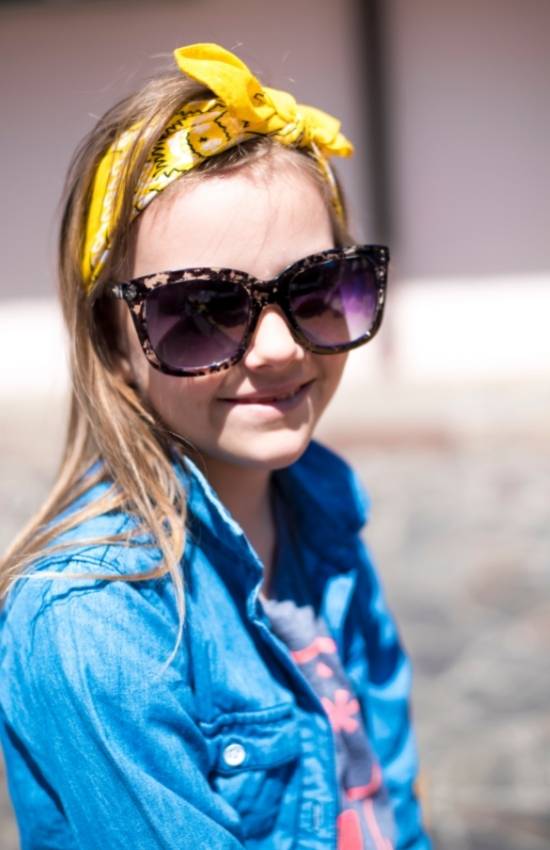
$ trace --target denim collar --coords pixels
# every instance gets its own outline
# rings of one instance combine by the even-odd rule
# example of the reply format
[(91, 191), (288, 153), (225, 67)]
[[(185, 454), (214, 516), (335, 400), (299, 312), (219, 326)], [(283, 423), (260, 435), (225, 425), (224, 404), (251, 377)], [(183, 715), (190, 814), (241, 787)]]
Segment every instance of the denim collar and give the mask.
[[(277, 486), (294, 516), (305, 544), (318, 555), (327, 571), (347, 572), (354, 560), (349, 557), (350, 546), (367, 520), (369, 504), (353, 471), (340, 457), (313, 440), (303, 455), (293, 465), (274, 473)], [(200, 525), (200, 535), (206, 531), (210, 541), (214, 539), (219, 554), (223, 554), (234, 563), (240, 562), (256, 575), (263, 569), (242, 529), (221, 501), (204, 475), (193, 461), (187, 458), (176, 464), (176, 471), (188, 491), (189, 524), (192, 535)]]

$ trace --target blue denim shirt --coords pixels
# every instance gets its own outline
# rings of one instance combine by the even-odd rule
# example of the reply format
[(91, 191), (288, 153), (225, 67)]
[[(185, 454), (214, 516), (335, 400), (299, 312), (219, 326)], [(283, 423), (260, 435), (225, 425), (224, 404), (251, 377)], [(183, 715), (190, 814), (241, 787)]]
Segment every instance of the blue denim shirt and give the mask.
[[(88, 521), (66, 535), (72, 544), (67, 551), (41, 559), (32, 572), (55, 571), (60, 577), (21, 580), (9, 596), (1, 618), (0, 721), (10, 791), (21, 833), (22, 850), (123, 850), (239, 850), (335, 850), (338, 796), (333, 735), (323, 706), (270, 626), (258, 595), (262, 580), (262, 566), (243, 533), (196, 467), (186, 460), (186, 468), (175, 467), (187, 484), (190, 531), (182, 565), (186, 590), (186, 614), (181, 646), (172, 664), (165, 665), (176, 640), (178, 615), (171, 577), (139, 582), (72, 579), (62, 574), (106, 571), (120, 577), (150, 569), (161, 558), (154, 546), (88, 545), (78, 540), (102, 539), (131, 527), (131, 518), (116, 511)], [(353, 473), (340, 458), (314, 442), (298, 462), (277, 474), (279, 486), (295, 515), (311, 585), (355, 691), (392, 802), (399, 850), (428, 850), (413, 787), (418, 764), (409, 715), (410, 670), (369, 556), (358, 534), (365, 521), (366, 503)], [(82, 500), (94, 500), (105, 484), (94, 487)]]

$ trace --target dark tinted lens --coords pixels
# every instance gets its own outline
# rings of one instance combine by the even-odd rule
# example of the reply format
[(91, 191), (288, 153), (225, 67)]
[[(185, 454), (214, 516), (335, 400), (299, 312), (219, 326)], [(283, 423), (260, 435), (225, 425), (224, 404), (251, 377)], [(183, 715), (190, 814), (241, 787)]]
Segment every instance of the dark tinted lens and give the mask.
[(238, 349), (246, 332), (250, 312), (248, 295), (242, 287), (235, 283), (219, 281), (214, 283), (207, 280), (195, 280), (161, 286), (154, 290), (147, 296), (145, 317), (149, 339), (153, 349), (162, 363), (170, 367), (190, 370), (202, 368), (231, 359)]
[(378, 308), (378, 290), (374, 265), (367, 257), (359, 256), (330, 261), (308, 269), (296, 275), (289, 288), (290, 305), (297, 323), (304, 334), (315, 344), (328, 347), (355, 342), (369, 333), (374, 325)]

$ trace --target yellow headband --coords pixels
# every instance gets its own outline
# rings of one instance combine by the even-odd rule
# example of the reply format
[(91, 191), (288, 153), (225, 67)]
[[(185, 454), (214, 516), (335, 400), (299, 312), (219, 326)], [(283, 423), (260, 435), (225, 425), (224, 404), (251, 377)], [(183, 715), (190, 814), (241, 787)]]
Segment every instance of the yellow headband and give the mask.
[[(354, 151), (351, 143), (339, 132), (340, 121), (313, 107), (297, 104), (291, 94), (262, 86), (243, 62), (230, 52), (215, 44), (205, 43), (180, 48), (173, 52), (178, 66), (184, 74), (208, 87), (216, 97), (189, 102), (174, 115), (146, 160), (133, 200), (132, 220), (165, 188), (183, 173), (195, 167), (204, 160), (257, 135), (269, 135), (284, 145), (307, 148), (312, 151), (332, 189), (335, 205), (339, 205), (338, 194), (326, 159), (332, 155), (349, 156)], [(82, 262), (82, 274), (87, 290), (96, 281), (103, 268), (109, 252), (110, 238), (118, 220), (120, 200), (121, 177), (130, 151), (141, 129), (139, 124), (120, 135), (100, 161), (95, 175), (88, 215)]]

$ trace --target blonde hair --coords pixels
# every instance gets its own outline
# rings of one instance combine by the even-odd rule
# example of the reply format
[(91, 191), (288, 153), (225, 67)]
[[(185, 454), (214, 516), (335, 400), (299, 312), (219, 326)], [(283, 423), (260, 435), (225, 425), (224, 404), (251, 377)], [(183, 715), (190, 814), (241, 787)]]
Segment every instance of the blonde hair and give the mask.
[[(2, 560), (0, 572), (0, 594), (5, 595), (14, 582), (24, 575), (33, 562), (45, 555), (61, 552), (76, 543), (54, 542), (59, 535), (111, 510), (123, 510), (137, 519), (133, 533), (82, 543), (114, 542), (132, 545), (132, 537), (148, 531), (163, 556), (159, 566), (147, 573), (120, 575), (88, 574), (84, 577), (137, 581), (171, 574), (174, 584), (180, 621), (177, 649), (184, 617), (184, 588), (180, 564), (185, 545), (186, 493), (174, 470), (174, 454), (185, 455), (185, 442), (168, 430), (145, 399), (125, 381), (117, 365), (117, 326), (112, 309), (105, 309), (99, 296), (106, 282), (119, 277), (131, 248), (130, 218), (132, 198), (146, 158), (174, 112), (190, 101), (210, 95), (208, 90), (178, 73), (158, 77), (108, 111), (78, 148), (67, 175), (59, 243), (59, 294), (70, 341), (70, 364), (72, 383), (69, 419), (61, 463), (47, 500), (17, 537)], [(88, 206), (93, 178), (100, 159), (117, 136), (138, 123), (142, 128), (126, 163), (119, 222), (112, 236), (110, 256), (92, 291), (87, 294), (82, 279), (81, 262)], [(177, 180), (195, 180), (277, 157), (309, 174), (320, 189), (332, 218), (336, 245), (350, 242), (331, 205), (331, 192), (313, 157), (297, 149), (287, 148), (266, 136), (260, 136), (216, 156)], [(59, 514), (100, 481), (109, 485), (100, 497), (58, 520)], [(98, 461), (96, 472), (89, 470)]]

